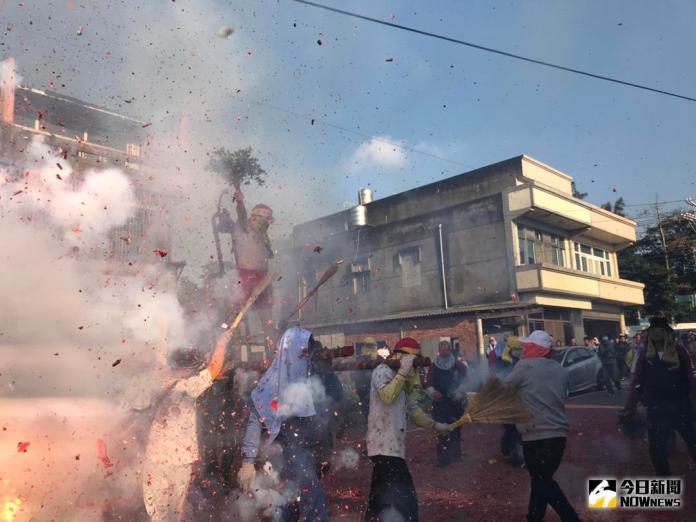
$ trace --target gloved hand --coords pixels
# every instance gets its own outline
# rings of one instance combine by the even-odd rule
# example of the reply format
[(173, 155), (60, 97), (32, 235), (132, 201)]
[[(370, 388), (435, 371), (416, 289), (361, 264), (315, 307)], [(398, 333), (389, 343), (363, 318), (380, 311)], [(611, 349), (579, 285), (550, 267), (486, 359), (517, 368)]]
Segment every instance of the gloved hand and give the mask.
[(251, 489), (251, 486), (256, 473), (255, 467), (253, 462), (243, 462), (237, 476), (238, 482), (240, 488), (244, 493), (248, 493)]
[(433, 426), (434, 430), (438, 433), (446, 433), (450, 431), (449, 427), (450, 426), (446, 423), (435, 422)]
[(411, 354), (401, 354), (400, 360), (400, 367), (398, 371), (399, 374), (405, 377), (409, 374), (413, 366), (413, 363), (415, 359), (415, 355)]

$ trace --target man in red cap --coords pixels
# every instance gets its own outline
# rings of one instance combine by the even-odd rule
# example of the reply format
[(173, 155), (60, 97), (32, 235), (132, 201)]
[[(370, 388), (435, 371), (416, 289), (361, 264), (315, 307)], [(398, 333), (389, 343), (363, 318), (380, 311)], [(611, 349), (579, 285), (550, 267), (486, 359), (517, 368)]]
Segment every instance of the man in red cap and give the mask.
[[(420, 427), (431, 427), (440, 433), (448, 432), (448, 424), (436, 423), (432, 418), (422, 411), (417, 402), (417, 391), (420, 386), (420, 379), (412, 364), (421, 351), (419, 343), (414, 338), (406, 337), (396, 344), (392, 354), (388, 359), (373, 370), (371, 381), (367, 436), (367, 453), (373, 463), (372, 479), (365, 521), (400, 520), (411, 522), (418, 520), (418, 504), (414, 484), (405, 460), (405, 451), (407, 416)], [(400, 364), (398, 371), (393, 370), (387, 363), (396, 359)]]
[[(241, 294), (238, 298), (237, 302), (240, 307), (247, 299), (262, 279), (267, 275), (269, 260), (274, 257), (268, 234), (268, 228), (273, 222), (273, 213), (271, 208), (263, 204), (256, 204), (248, 217), (244, 202), (244, 196), (239, 186), (235, 192), (237, 219), (232, 228), (233, 251), (236, 262), (236, 267)], [(272, 328), (272, 291), (270, 286), (258, 297), (255, 306), (265, 332)]]

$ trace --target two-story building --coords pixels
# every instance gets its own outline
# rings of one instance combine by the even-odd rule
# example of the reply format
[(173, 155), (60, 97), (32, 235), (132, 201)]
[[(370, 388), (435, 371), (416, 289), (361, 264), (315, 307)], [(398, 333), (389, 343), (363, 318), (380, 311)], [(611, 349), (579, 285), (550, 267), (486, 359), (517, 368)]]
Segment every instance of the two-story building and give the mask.
[(584, 335), (614, 335), (624, 330), (623, 306), (643, 304), (643, 284), (621, 279), (616, 253), (636, 240), (635, 222), (573, 197), (570, 176), (525, 155), (374, 201), (369, 196), (357, 207), (296, 226), (293, 232), (293, 256), (298, 263), (298, 278), (290, 303), (306, 294), (329, 264), (336, 259), (344, 259), (341, 270), (302, 311), (299, 322), (328, 344), (359, 343), (367, 334), (392, 345), (406, 334), (421, 339), (431, 352), (441, 338), (449, 340), (470, 358), (483, 352), (484, 338), (492, 334), (499, 339), (505, 334), (524, 334), (535, 329), (544, 329), (566, 344), (574, 337), (579, 343)]

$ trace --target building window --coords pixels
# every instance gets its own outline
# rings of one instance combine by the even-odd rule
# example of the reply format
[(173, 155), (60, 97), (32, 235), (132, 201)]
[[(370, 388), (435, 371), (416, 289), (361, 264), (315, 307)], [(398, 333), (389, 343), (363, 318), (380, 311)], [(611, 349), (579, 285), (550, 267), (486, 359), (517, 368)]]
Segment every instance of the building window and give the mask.
[(420, 286), (422, 282), (421, 275), (421, 256), (420, 247), (411, 247), (399, 251), (397, 255), (398, 266), (401, 273), (402, 287), (405, 288)]
[(127, 143), (127, 151), (126, 151), (128, 156), (136, 157), (140, 157), (141, 153), (141, 147), (138, 145), (129, 143), (128, 145)]
[(523, 226), (518, 226), (519, 258), (519, 264), (523, 265), (539, 263), (547, 263), (561, 267), (565, 266), (565, 242), (563, 238), (557, 235)]
[(603, 249), (586, 245), (574, 241), (575, 268), (582, 271), (602, 276), (611, 277), (612, 273), (610, 256), (609, 252)]
[(371, 279), (370, 275), (371, 265), (371, 257), (366, 257), (350, 264), (350, 269), (352, 280), (353, 292), (356, 296), (359, 293), (365, 293), (369, 291), (371, 287)]

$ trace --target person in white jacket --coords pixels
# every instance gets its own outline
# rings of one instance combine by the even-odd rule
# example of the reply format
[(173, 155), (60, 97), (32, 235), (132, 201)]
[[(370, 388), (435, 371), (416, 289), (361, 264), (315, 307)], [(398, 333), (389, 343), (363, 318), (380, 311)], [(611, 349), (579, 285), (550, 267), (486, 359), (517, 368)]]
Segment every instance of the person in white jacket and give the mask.
[(199, 458), (196, 425), (196, 399), (202, 395), (222, 373), (225, 356), (225, 348), (232, 332), (228, 330), (220, 338), (206, 367), (192, 375), (185, 376), (186, 368), (173, 369), (163, 372), (161, 367), (157, 375), (162, 375), (164, 382), (161, 383), (162, 391), (154, 406), (154, 418), (148, 435), (142, 479), (143, 497), (147, 512), (152, 522), (178, 522), (184, 519), (186, 497), (195, 463)]

